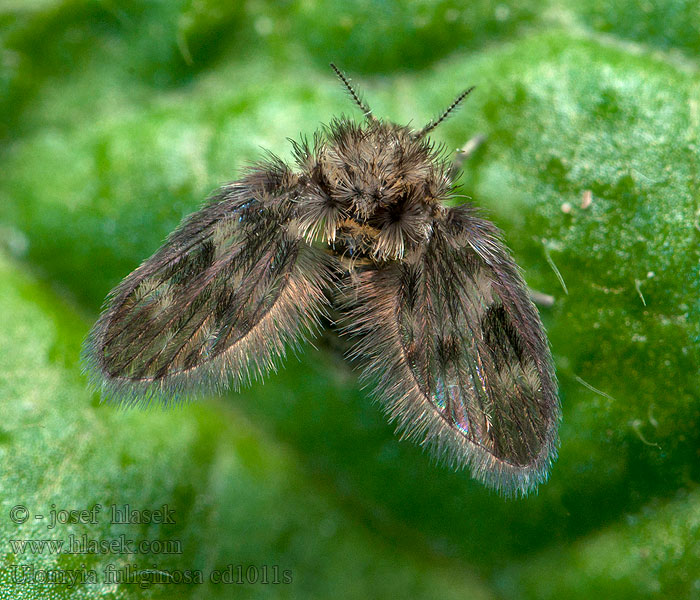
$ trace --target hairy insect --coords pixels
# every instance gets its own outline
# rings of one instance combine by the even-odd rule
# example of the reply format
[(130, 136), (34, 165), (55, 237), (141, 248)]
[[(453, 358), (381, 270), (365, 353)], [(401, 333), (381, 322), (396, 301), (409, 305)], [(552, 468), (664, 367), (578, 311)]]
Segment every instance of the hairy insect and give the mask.
[(453, 195), (452, 171), (443, 151), (427, 137), (468, 95), (470, 87), (438, 118), (418, 131), (375, 118), (340, 71), (332, 65), (366, 119), (360, 124), (340, 117), (315, 134), (312, 142), (293, 143), (296, 171), (273, 155), (249, 169), (243, 178), (221, 188), (202, 209), (185, 219), (164, 245), (111, 292), (104, 310), (87, 338), (84, 353), (87, 368), (105, 397), (130, 405), (157, 400), (167, 404), (190, 396), (242, 385), (274, 368), (288, 347), (317, 331), (320, 319), (331, 309), (342, 315), (340, 331), (356, 340), (350, 356), (362, 364), (363, 377), (371, 381), (390, 418), (396, 421), (404, 435), (426, 446), (456, 467), (468, 466), (475, 478), (507, 494), (526, 493), (545, 479), (556, 452), (560, 411), (552, 360), (543, 328), (526, 286), (497, 229), (469, 204), (447, 209), (442, 202)]

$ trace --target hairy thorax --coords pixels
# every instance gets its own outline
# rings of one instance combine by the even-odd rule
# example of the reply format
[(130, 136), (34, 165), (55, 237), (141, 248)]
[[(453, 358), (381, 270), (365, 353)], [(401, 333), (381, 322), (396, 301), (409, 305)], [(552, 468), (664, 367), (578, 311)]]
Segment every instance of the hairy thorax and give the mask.
[(329, 250), (345, 261), (359, 263), (407, 258), (430, 239), (433, 222), (444, 213), (441, 201), (449, 195), (451, 187), (443, 152), (427, 139), (417, 139), (409, 128), (374, 120), (362, 125), (339, 119), (314, 138), (313, 149), (304, 143), (296, 146), (297, 160), (302, 168), (301, 180), (305, 183), (305, 192), (300, 200), (297, 225), (300, 234), (309, 240), (327, 244)]

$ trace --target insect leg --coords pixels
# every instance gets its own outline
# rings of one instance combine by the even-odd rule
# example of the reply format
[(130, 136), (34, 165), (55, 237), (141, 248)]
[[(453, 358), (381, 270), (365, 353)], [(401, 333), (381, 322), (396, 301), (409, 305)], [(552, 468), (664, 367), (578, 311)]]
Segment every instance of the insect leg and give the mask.
[(450, 176), (453, 181), (460, 171), (463, 164), (466, 160), (470, 158), (486, 139), (485, 135), (480, 134), (473, 137), (461, 148), (456, 151), (456, 156), (452, 164), (450, 171)]

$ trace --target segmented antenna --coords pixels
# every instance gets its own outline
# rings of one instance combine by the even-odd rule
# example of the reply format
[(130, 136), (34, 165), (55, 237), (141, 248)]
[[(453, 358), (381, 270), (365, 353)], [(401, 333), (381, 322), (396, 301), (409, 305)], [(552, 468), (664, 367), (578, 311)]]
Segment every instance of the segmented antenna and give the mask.
[(475, 88), (475, 86), (472, 86), (461, 93), (441, 115), (437, 120), (430, 121), (428, 124), (415, 135), (416, 140), (422, 138), (434, 129), (450, 115)]
[(338, 77), (345, 86), (354, 101), (362, 111), (366, 118), (374, 120), (371, 110), (354, 90), (348, 79), (340, 69), (338, 69), (334, 63), (330, 63), (331, 68), (333, 69)]

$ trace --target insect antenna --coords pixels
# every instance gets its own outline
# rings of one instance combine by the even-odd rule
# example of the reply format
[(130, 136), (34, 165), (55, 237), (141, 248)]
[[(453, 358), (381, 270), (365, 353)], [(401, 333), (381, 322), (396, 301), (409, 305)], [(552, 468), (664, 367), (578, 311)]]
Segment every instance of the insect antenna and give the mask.
[(356, 91), (352, 87), (348, 79), (344, 74), (333, 62), (329, 64), (344, 85), (354, 101), (362, 111), (365, 117), (370, 120), (375, 120), (371, 110)]
[(419, 139), (423, 137), (433, 130), (449, 116), (463, 101), (475, 88), (475, 85), (461, 92), (457, 97), (445, 111), (441, 115), (438, 119), (430, 121), (425, 127), (415, 134), (415, 139)]

